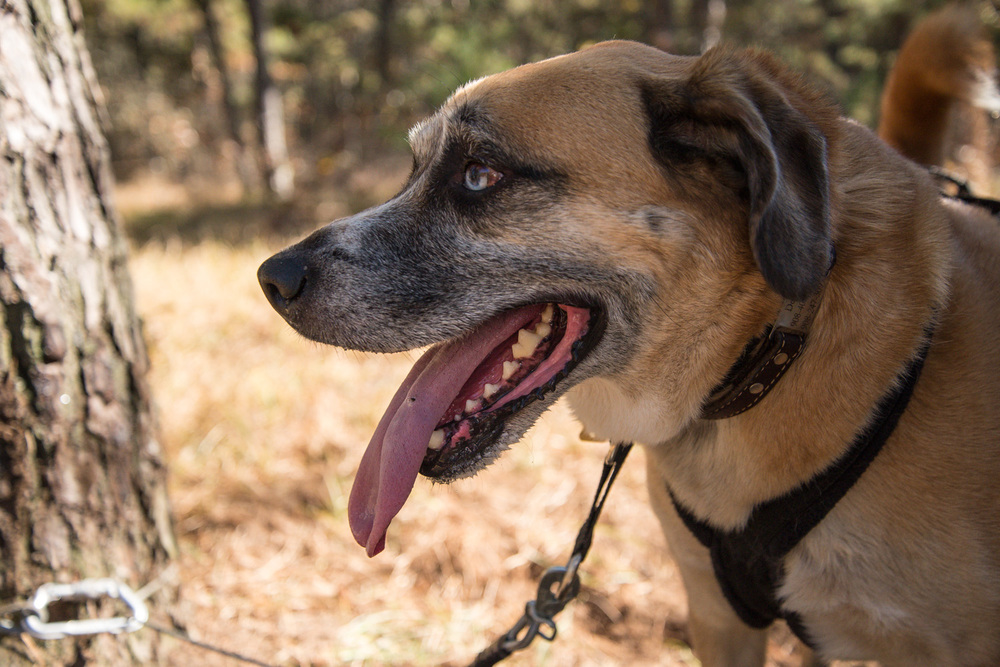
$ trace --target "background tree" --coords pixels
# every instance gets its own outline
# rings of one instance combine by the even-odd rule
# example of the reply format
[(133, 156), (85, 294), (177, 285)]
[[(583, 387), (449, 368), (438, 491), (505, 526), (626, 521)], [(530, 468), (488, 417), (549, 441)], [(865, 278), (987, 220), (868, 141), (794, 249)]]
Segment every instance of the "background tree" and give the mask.
[(281, 92), (274, 83), (270, 73), (269, 56), (265, 41), (269, 23), (262, 0), (246, 0), (251, 27), (251, 35), (256, 66), (255, 91), (257, 125), (266, 179), (270, 194), (281, 200), (288, 200), (294, 192), (294, 172), (287, 150), (283, 104)]
[[(146, 381), (147, 357), (134, 309), (124, 243), (111, 197), (112, 180), (107, 147), (101, 131), (100, 98), (80, 29), (82, 18), (74, 0), (3, 0), (0, 4), (0, 280), (0, 602), (27, 597), (43, 583), (111, 575), (137, 588), (161, 576), (173, 547), (163, 468)], [(107, 635), (37, 644), (11, 636), (0, 640), (0, 662), (7, 664), (153, 664), (160, 654), (155, 634), (149, 631), (121, 637)]]
[(206, 81), (206, 87), (216, 88), (215, 93), (221, 107), (225, 130), (228, 134), (236, 172), (244, 188), (250, 191), (255, 185), (253, 171), (250, 167), (246, 147), (242, 138), (239, 107), (234, 99), (232, 79), (223, 41), (222, 30), (214, 12), (212, 0), (194, 0), (194, 3), (203, 15), (205, 36), (207, 41), (211, 65), (215, 69), (217, 85), (213, 86), (210, 81)]

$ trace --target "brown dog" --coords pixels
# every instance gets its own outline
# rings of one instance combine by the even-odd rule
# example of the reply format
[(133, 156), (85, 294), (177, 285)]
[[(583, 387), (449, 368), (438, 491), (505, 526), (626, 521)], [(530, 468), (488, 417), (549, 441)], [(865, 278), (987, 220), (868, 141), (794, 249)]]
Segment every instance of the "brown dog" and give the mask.
[[(770, 621), (742, 591), (724, 598), (725, 563), (744, 565), (725, 540), (770, 514), (790, 530), (764, 536), (787, 544), (759, 569), (770, 603), (825, 658), (877, 659), (888, 665), (1000, 665), (1000, 237), (997, 222), (978, 209), (942, 200), (928, 175), (853, 122), (765, 54), (716, 49), (699, 58), (672, 56), (639, 44), (614, 42), (485, 78), (458, 91), (439, 112), (411, 132), (415, 168), (400, 195), (380, 207), (331, 224), (261, 265), (259, 279), (272, 304), (300, 333), (323, 342), (359, 350), (396, 351), (432, 344), (393, 399), (365, 454), (350, 501), (351, 524), (358, 541), (376, 554), (419, 472), (443, 480), (476, 473), (517, 440), (543, 410), (568, 389), (572, 407), (589, 432), (614, 441), (640, 441), (647, 446), (651, 495), (689, 592), (694, 648), (705, 665), (761, 665), (766, 635), (743, 622)], [(801, 499), (819, 487), (835, 507), (772, 505), (780, 497)]]
[(950, 4), (926, 17), (913, 30), (900, 50), (882, 95), (882, 108), (878, 131), (880, 137), (908, 157), (922, 164), (943, 167), (972, 182), (979, 192), (993, 191), (993, 172), (996, 143), (994, 124), (990, 116), (1000, 113), (1000, 93), (997, 89), (996, 54), (974, 6), (962, 4)]

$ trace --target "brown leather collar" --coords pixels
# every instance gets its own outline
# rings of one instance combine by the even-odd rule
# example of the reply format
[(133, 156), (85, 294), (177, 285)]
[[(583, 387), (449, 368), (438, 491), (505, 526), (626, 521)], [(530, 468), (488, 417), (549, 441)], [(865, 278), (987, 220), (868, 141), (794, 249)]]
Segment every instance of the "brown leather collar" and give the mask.
[(725, 379), (711, 392), (702, 409), (702, 419), (722, 419), (735, 416), (753, 407), (762, 400), (784, 374), (799, 355), (804, 347), (809, 329), (821, 301), (822, 288), (805, 301), (785, 300), (775, 321), (763, 335), (750, 341), (737, 361), (730, 369)]

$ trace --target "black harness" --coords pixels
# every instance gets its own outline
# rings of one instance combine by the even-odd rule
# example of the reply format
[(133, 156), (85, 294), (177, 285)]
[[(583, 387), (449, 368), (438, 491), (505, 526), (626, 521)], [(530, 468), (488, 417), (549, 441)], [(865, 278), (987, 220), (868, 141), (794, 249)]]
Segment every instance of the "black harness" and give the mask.
[(993, 217), (1000, 216), (1000, 200), (980, 197), (973, 193), (967, 181), (950, 173), (945, 170), (935, 166), (928, 166), (928, 172), (937, 182), (944, 197), (986, 209)]
[(753, 628), (763, 628), (782, 617), (802, 641), (811, 646), (811, 640), (797, 615), (782, 610), (775, 593), (782, 580), (784, 558), (832, 509), (860, 477), (888, 439), (906, 408), (918, 379), (930, 345), (929, 333), (916, 358), (910, 361), (893, 389), (881, 399), (870, 422), (856, 437), (847, 452), (819, 474), (784, 495), (758, 505), (753, 509), (746, 525), (739, 531), (719, 530), (698, 519), (671, 494), (675, 507), (686, 526), (710, 552), (715, 574), (728, 601), (742, 621)]

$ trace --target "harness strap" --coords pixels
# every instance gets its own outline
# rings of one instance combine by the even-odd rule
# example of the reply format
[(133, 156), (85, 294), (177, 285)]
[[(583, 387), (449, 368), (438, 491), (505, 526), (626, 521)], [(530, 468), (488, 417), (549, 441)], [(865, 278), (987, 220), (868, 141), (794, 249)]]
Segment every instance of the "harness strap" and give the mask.
[(668, 487), (674, 506), (686, 526), (710, 552), (715, 574), (728, 601), (742, 621), (754, 628), (764, 628), (778, 618), (784, 618), (797, 636), (810, 647), (811, 640), (797, 615), (782, 610), (775, 593), (783, 578), (783, 562), (785, 557), (833, 508), (861, 476), (893, 432), (912, 395), (930, 346), (933, 325), (928, 327), (925, 342), (897, 380), (893, 389), (882, 397), (871, 420), (857, 435), (846, 453), (817, 475), (782, 496), (757, 505), (752, 511), (746, 525), (739, 531), (721, 531), (698, 518), (676, 499)]
[[(986, 209), (994, 217), (1000, 216), (1000, 200), (978, 196), (973, 193), (967, 181), (939, 167), (931, 165), (926, 167), (931, 176), (938, 181), (942, 196)], [(953, 187), (954, 193), (948, 190)]]
[(993, 217), (1000, 216), (1000, 201), (995, 199), (980, 197), (970, 194), (966, 195), (960, 194), (954, 195), (946, 195), (947, 197), (961, 201), (974, 206), (985, 208)]

